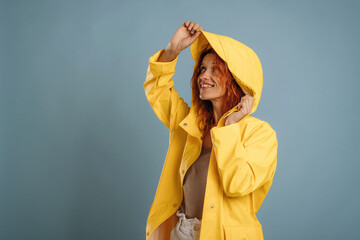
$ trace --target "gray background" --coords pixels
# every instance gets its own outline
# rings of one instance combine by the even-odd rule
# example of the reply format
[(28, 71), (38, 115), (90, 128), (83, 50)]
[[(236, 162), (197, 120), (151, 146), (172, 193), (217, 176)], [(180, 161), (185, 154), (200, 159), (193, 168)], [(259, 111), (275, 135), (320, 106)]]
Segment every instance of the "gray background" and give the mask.
[[(273, 185), (258, 214), (266, 239), (355, 239), (360, 235), (359, 216), (360, 175), (359, 146), (359, 80), (360, 1), (162, 1), (39, 1), (2, 1), (0, 3), (0, 180), (0, 240), (42, 239), (145, 239), (146, 218), (155, 193), (168, 145), (168, 130), (156, 117), (145, 98), (143, 87), (149, 57), (158, 50), (164, 48), (177, 28), (186, 20), (198, 21), (207, 31), (230, 36), (250, 46), (259, 55), (264, 71), (264, 87), (260, 104), (254, 116), (270, 123), (277, 133), (279, 143), (278, 154), (278, 165)], [(188, 49), (180, 55), (174, 78), (177, 91), (186, 101), (190, 101), (190, 81), (193, 63)]]

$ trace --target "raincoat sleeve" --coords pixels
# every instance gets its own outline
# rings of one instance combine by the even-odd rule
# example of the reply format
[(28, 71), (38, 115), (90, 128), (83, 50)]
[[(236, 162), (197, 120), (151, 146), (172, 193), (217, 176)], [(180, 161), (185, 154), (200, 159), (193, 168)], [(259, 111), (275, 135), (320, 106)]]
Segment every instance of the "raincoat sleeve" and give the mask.
[(277, 148), (278, 144), (277, 140), (276, 133), (267, 122), (263, 121), (251, 130), (241, 136), (241, 129), (244, 124), (241, 120), (240, 122), (221, 127), (215, 127), (211, 129), (211, 135), (221, 183), (225, 194), (230, 197), (238, 197), (246, 195), (256, 190), (269, 181), (272, 180), (275, 172), (277, 159)]
[(169, 62), (157, 62), (158, 58), (164, 50), (163, 48), (149, 58), (149, 65), (147, 71), (146, 80), (144, 84), (145, 93), (148, 100), (155, 113), (162, 122), (172, 131), (182, 119), (180, 115), (184, 115), (185, 111), (187, 113), (189, 108), (187, 103), (181, 98), (179, 96), (177, 92), (174, 88), (174, 83), (172, 77), (175, 72), (175, 67), (178, 57), (176, 57), (173, 61)]

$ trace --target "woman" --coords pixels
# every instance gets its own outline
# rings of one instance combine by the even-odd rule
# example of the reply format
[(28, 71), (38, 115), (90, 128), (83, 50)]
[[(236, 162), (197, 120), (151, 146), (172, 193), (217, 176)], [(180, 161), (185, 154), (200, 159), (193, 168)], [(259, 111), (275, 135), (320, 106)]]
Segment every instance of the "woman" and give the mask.
[[(263, 239), (262, 227), (257, 219), (256, 214), (271, 186), (276, 167), (277, 155), (277, 140), (275, 132), (268, 123), (257, 118), (250, 116), (257, 108), (260, 98), (263, 84), (261, 64), (256, 54), (247, 46), (231, 38), (203, 31), (202, 27), (195, 23), (186, 21), (178, 28), (166, 48), (159, 51), (151, 57), (144, 86), (147, 98), (156, 115), (170, 130), (169, 147), (155, 197), (147, 221), (147, 239), (199, 239), (203, 240), (220, 239)], [(172, 79), (179, 53), (190, 46), (195, 65), (192, 80), (192, 94), (191, 107), (180, 98), (173, 87), (174, 83)]]

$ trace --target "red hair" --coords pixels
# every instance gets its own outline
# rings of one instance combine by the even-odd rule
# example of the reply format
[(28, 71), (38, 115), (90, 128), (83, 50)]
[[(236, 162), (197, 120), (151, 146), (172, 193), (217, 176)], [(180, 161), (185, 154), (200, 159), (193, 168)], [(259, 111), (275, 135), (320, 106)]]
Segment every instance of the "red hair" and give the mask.
[(212, 48), (203, 51), (200, 56), (196, 66), (195, 66), (191, 82), (192, 82), (192, 92), (193, 100), (192, 104), (194, 105), (197, 116), (197, 124), (202, 132), (206, 135), (215, 124), (215, 121), (212, 104), (210, 100), (202, 100), (199, 96), (200, 92), (198, 84), (198, 78), (200, 74), (201, 69), (200, 68), (202, 62), (205, 56), (210, 53), (214, 53), (216, 57), (215, 64), (218, 68), (220, 73), (220, 77), (221, 83), (225, 87), (226, 91), (225, 96), (225, 101), (223, 101), (222, 112), (225, 113), (239, 103), (241, 99), (245, 94), (233, 77), (227, 65), (218, 55)]

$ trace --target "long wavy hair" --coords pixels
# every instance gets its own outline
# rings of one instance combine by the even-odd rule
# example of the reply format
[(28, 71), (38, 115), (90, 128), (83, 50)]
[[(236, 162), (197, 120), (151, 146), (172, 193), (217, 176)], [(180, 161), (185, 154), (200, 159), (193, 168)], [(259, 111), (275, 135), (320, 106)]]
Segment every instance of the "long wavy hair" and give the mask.
[(245, 94), (233, 77), (227, 65), (218, 55), (212, 48), (203, 51), (200, 56), (194, 69), (193, 75), (191, 80), (192, 86), (193, 105), (197, 114), (197, 124), (201, 131), (205, 134), (209, 133), (210, 129), (216, 124), (215, 121), (212, 104), (210, 100), (203, 100), (199, 98), (200, 90), (198, 84), (198, 78), (201, 71), (200, 67), (203, 60), (206, 55), (210, 53), (214, 53), (216, 57), (215, 61), (215, 65), (218, 67), (220, 76), (219, 75), (221, 85), (222, 83), (226, 90), (225, 97), (226, 101), (223, 101), (222, 110), (225, 113), (239, 103), (241, 99)]

